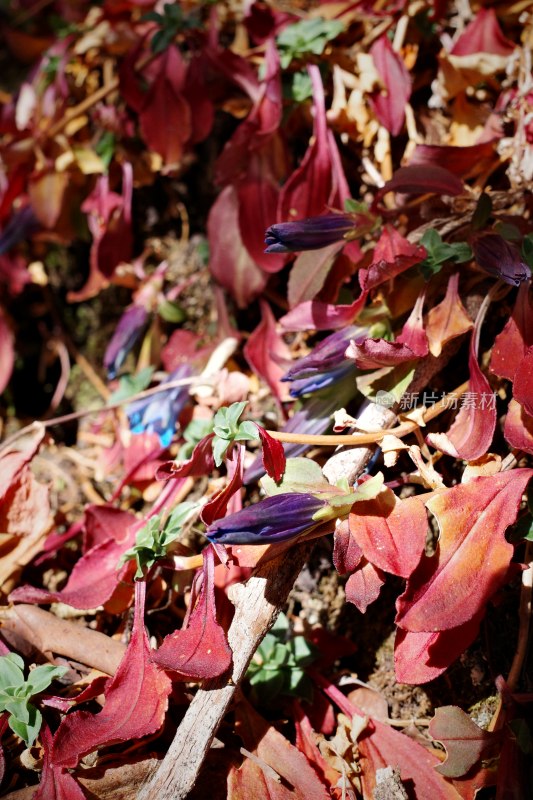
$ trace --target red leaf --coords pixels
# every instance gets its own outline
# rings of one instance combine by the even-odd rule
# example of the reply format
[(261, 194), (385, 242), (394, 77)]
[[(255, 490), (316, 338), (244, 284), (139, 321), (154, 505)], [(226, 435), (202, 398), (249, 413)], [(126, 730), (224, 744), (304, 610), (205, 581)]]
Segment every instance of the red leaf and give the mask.
[(282, 269), (286, 262), (286, 257), (282, 254), (265, 254), (264, 249), (264, 232), (276, 217), (276, 212), (279, 195), (279, 189), (270, 169), (266, 158), (253, 153), (248, 163), (248, 170), (246, 175), (237, 185), (240, 233), (243, 243), (254, 262), (262, 268), (265, 272), (274, 273)]
[(442, 347), (450, 340), (464, 333), (474, 326), (462, 304), (458, 293), (459, 273), (454, 273), (449, 279), (446, 294), (443, 301), (429, 310), (425, 329), (429, 344), (429, 348), (433, 356), (438, 357), (442, 351)]
[(523, 492), (533, 474), (533, 470), (517, 469), (508, 472), (480, 478), (439, 492), (425, 504), (436, 517), (441, 531), (436, 553), (432, 556), (423, 556), (419, 566), (408, 581), (406, 591), (398, 600), (397, 625), (411, 631), (436, 631), (455, 628), (472, 619), (480, 613), (491, 596), (506, 580), (514, 547), (505, 540), (505, 529), (515, 521)]
[(271, 436), (265, 429), (258, 425), (256, 425), (262, 446), (262, 459), (264, 468), (267, 473), (276, 483), (280, 482), (285, 471), (286, 463), (285, 451), (281, 442)]
[(494, 9), (481, 8), (475, 15), (473, 19), (458, 38), (450, 52), (453, 56), (466, 56), (476, 53), (489, 53), (495, 55), (509, 56), (515, 50), (515, 44), (504, 36), (499, 25)]
[(348, 520), (342, 520), (336, 526), (334, 533), (334, 539), (333, 562), (337, 572), (341, 575), (354, 572), (359, 565), (363, 557), (363, 551), (352, 534)]
[[(314, 737), (314, 733), (310, 719), (304, 712), (302, 707), (297, 700), (293, 700), (292, 705), (296, 736), (296, 746), (300, 752), (304, 754), (309, 762), (321, 778), (331, 790), (338, 784), (341, 774), (330, 765), (322, 755)], [(321, 693), (313, 698), (313, 705), (319, 701), (319, 699), (325, 696)]]
[(533, 343), (533, 305), (529, 298), (529, 281), (524, 281), (520, 285), (512, 315), (507, 322), (504, 328), (495, 340), (491, 356), (490, 371), (499, 376), (514, 382), (516, 372), (522, 363), (528, 349)]
[(229, 458), (226, 458), (226, 464), (228, 468), (228, 475), (229, 479), (225, 487), (211, 498), (203, 507), (201, 513), (201, 518), (205, 525), (211, 525), (215, 520), (225, 516), (227, 511), (229, 501), (234, 494), (239, 491), (243, 484), (242, 448), (238, 445), (233, 451)]
[(160, 154), (166, 164), (178, 164), (182, 159), (185, 144), (192, 136), (191, 109), (183, 94), (185, 84), (186, 66), (176, 46), (170, 46), (160, 58), (157, 76), (146, 95), (139, 119), (142, 135), (149, 148)]
[(504, 435), (508, 443), (513, 447), (533, 455), (533, 416), (529, 415), (526, 411), (516, 400), (512, 399), (509, 405), (505, 422)]
[(394, 192), (402, 194), (417, 194), (434, 193), (442, 195), (460, 195), (463, 191), (463, 182), (447, 169), (439, 166), (427, 166), (409, 165), (398, 169), (379, 191), (376, 195), (375, 202), (379, 201), (387, 192)]
[(371, 47), (370, 51), (377, 71), (385, 86), (386, 93), (377, 92), (369, 98), (379, 122), (394, 136), (398, 135), (403, 127), (405, 116), (405, 107), (411, 94), (411, 78), (402, 58), (393, 50), (387, 35), (383, 34)]
[(492, 442), (496, 424), (496, 416), (495, 398), (488, 381), (480, 369), (477, 359), (477, 352), (479, 341), (479, 327), (482, 320), (478, 320), (472, 333), (469, 355), (469, 368), (470, 374), (468, 390), (463, 396), (460, 410), (447, 433), (428, 434), (426, 441), (441, 451), (456, 458), (461, 458), (468, 461), (476, 460), (487, 452)]
[(445, 167), (448, 171), (461, 178), (469, 178), (473, 172), (484, 171), (493, 162), (497, 160), (497, 155), (495, 151), (495, 145), (493, 141), (490, 141), (468, 146), (453, 146), (417, 144), (409, 163), (412, 166), (436, 166)]
[(284, 221), (317, 216), (323, 213), (327, 205), (333, 202), (332, 193), (333, 188), (331, 163), (323, 86), (318, 66), (310, 65), (308, 70), (313, 86), (313, 101), (315, 113), (312, 143), (308, 148), (300, 165), (288, 179), (281, 190), (278, 209), (278, 220)]
[(489, 757), (491, 751), (501, 738), (501, 733), (486, 731), (480, 728), (463, 710), (456, 706), (443, 706), (436, 709), (428, 729), (432, 738), (443, 744), (447, 752), (447, 759), (435, 768), (439, 773), (449, 778), (456, 778), (465, 775), (480, 759)]
[(244, 347), (244, 355), (252, 370), (267, 383), (275, 397), (280, 401), (285, 400), (289, 397), (287, 384), (280, 381), (286, 370), (284, 365), (291, 361), (290, 350), (276, 330), (276, 321), (270, 307), (266, 301), (260, 300), (261, 312), (261, 321), (250, 335)]
[(346, 600), (353, 603), (361, 613), (365, 613), (368, 606), (376, 600), (385, 581), (385, 576), (382, 571), (369, 562), (363, 561), (349, 577), (345, 587)]
[(176, 461), (167, 461), (158, 468), (155, 475), (156, 479), (161, 480), (165, 480), (169, 478), (179, 479), (183, 479), (189, 476), (198, 477), (208, 474), (214, 470), (215, 466), (212, 447), (213, 434), (209, 434), (197, 443), (193, 451), (190, 459), (180, 463), (176, 463)]
[(236, 187), (229, 185), (222, 191), (210, 209), (207, 226), (210, 249), (210, 269), (213, 276), (234, 298), (240, 308), (244, 308), (261, 293), (267, 282), (267, 276), (253, 260), (243, 243), (239, 230), (239, 202)]
[(393, 226), (386, 224), (374, 249), (372, 264), (366, 269), (359, 269), (359, 280), (362, 290), (365, 292), (398, 275), (426, 258), (427, 252), (423, 246), (409, 243)]
[[(362, 794), (365, 799), (374, 797), (376, 770), (393, 765), (399, 768), (402, 782), (410, 787), (410, 796), (414, 798), (438, 800), (459, 800), (459, 796), (454, 787), (434, 770), (440, 763), (437, 756), (411, 738), (395, 730), (388, 725), (372, 718), (357, 740), (360, 757), (359, 764), (361, 771)], [(313, 672), (313, 678), (328, 696), (350, 720), (354, 715), (365, 716), (357, 707), (326, 679)]]
[(11, 377), (15, 361), (14, 336), (10, 326), (8, 324), (2, 309), (0, 307), (0, 394), (2, 394), (8, 383)]
[(129, 570), (128, 564), (120, 570), (117, 569), (121, 555), (134, 544), (138, 524), (134, 517), (131, 526), (121, 531), (123, 537), (118, 540), (110, 539), (94, 546), (76, 563), (63, 590), (53, 592), (27, 585), (16, 588), (10, 596), (12, 602), (40, 603), (61, 602), (78, 609), (90, 609), (104, 604), (110, 599), (120, 581)]
[(175, 680), (202, 680), (219, 676), (226, 672), (231, 667), (232, 655), (224, 631), (216, 619), (214, 584), (214, 559), (212, 547), (204, 549), (203, 581), (197, 601), (188, 620), (186, 628), (176, 631), (165, 638), (161, 646), (153, 656), (153, 661), (165, 669), (173, 671)]
[[(295, 747), (280, 733), (257, 713), (243, 698), (236, 708), (236, 729), (246, 748), (273, 770), (272, 776), (266, 772), (253, 760), (246, 758), (239, 769), (232, 768), (228, 776), (228, 800), (292, 800), (329, 800), (330, 794), (304, 754)], [(276, 780), (275, 773), (282, 779)]]
[(533, 347), (531, 345), (516, 372), (514, 378), (513, 390), (515, 399), (522, 405), (527, 414), (533, 415)]
[(350, 532), (362, 550), (365, 558), (377, 567), (392, 574), (405, 578), (409, 577), (418, 564), (423, 553), (428, 527), (427, 515), (423, 503), (416, 496), (403, 500), (398, 499), (390, 489), (386, 489), (371, 500), (354, 503), (349, 518)]
[(420, 632), (406, 631), (397, 627), (395, 641), (395, 666), (396, 678), (398, 682), (409, 684), (422, 684), (433, 680), (440, 676), (466, 649), (474, 640), (478, 633), (483, 612), (469, 621), (458, 627), (436, 632)]
[(19, 482), (26, 467), (38, 451), (44, 437), (44, 428), (40, 426), (28, 436), (14, 443), (12, 447), (6, 450), (3, 447), (0, 457), (0, 501), (5, 501), (9, 491), (15, 488), (17, 483)]
[(43, 763), (41, 777), (39, 786), (36, 792), (33, 796), (33, 800), (85, 800), (85, 795), (75, 778), (61, 768), (59, 768), (52, 763), (52, 753), (53, 739), (48, 726), (44, 723), (40, 736), (43, 746)]
[(288, 331), (326, 330), (342, 328), (352, 323), (362, 309), (366, 301), (367, 293), (363, 292), (351, 305), (338, 305), (328, 304), (317, 301), (306, 301), (297, 306), (279, 320), (282, 327)]
[(54, 737), (52, 753), (52, 762), (55, 767), (74, 768), (83, 756), (97, 748), (121, 741), (140, 738), (155, 732), (161, 727), (166, 712), (171, 685), (169, 678), (154, 665), (143, 621), (146, 586), (145, 582), (137, 582), (135, 589), (135, 614), (133, 630), (130, 642), (115, 675), (108, 684), (105, 695), (106, 701), (103, 710), (97, 714), (77, 710), (63, 719)]

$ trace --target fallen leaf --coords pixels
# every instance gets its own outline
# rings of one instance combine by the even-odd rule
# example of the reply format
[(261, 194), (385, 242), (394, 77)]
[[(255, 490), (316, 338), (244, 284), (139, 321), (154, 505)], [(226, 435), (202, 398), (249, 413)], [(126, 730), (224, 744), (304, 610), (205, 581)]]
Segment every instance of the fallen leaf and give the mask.
[(440, 303), (429, 310), (425, 329), (429, 344), (429, 349), (432, 355), (437, 357), (441, 354), (443, 346), (449, 341), (465, 333), (473, 327), (473, 323), (460, 300), (458, 292), (459, 273), (454, 273), (449, 279), (445, 297)]
[(363, 560), (349, 577), (345, 587), (346, 600), (354, 604), (361, 613), (365, 613), (369, 605), (375, 601), (379, 595), (381, 588), (385, 582), (385, 576), (383, 572), (372, 564), (363, 559)]
[(444, 745), (447, 753), (447, 759), (435, 768), (439, 773), (449, 778), (457, 778), (466, 774), (480, 759), (489, 757), (489, 753), (501, 739), (500, 733), (487, 731), (480, 728), (463, 710), (456, 706), (443, 706), (436, 709), (428, 729), (431, 737)]
[(404, 237), (390, 224), (386, 224), (383, 229), (374, 249), (371, 263), (368, 269), (363, 268), (359, 269), (359, 280), (363, 293), (400, 274), (412, 266), (423, 261), (427, 255), (426, 249), (422, 246), (412, 244)]
[(266, 301), (260, 300), (261, 312), (261, 322), (250, 335), (244, 349), (244, 355), (250, 366), (255, 373), (265, 380), (275, 397), (281, 402), (289, 398), (289, 390), (287, 384), (282, 382), (282, 378), (285, 373), (285, 364), (291, 361), (290, 350), (276, 330), (276, 322), (270, 307)]

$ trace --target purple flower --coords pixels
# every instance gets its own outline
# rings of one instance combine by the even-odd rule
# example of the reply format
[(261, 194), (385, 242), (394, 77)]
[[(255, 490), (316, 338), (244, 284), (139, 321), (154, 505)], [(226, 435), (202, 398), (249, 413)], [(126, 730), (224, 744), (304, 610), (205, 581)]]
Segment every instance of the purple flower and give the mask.
[(472, 247), (477, 264), (490, 274), (511, 285), (519, 286), (521, 282), (531, 279), (531, 271), (529, 267), (522, 259), (518, 250), (497, 233), (488, 232), (477, 236), (472, 241)]
[(266, 249), (264, 253), (282, 253), (298, 251), (320, 249), (343, 239), (351, 232), (355, 230), (355, 221), (351, 215), (336, 213), (331, 213), (326, 215), (312, 217), (292, 222), (274, 224), (267, 229), (265, 236)]
[(0, 254), (5, 253), (21, 240), (27, 237), (32, 233), (39, 228), (39, 223), (32, 208), (28, 205), (12, 214), (7, 224), (2, 231), (0, 235)]
[(313, 495), (302, 493), (286, 493), (269, 497), (255, 504), (215, 522), (207, 528), (206, 535), (208, 539), (216, 543), (236, 545), (237, 544), (266, 544), (290, 540), (320, 524), (313, 519), (314, 515), (327, 504)]
[(125, 358), (140, 336), (144, 329), (148, 320), (148, 313), (144, 306), (136, 305), (131, 305), (123, 314), (116, 328), (112, 338), (106, 350), (104, 357), (104, 366), (107, 370), (109, 379), (113, 379), (124, 362)]
[[(125, 408), (133, 433), (157, 433), (163, 447), (167, 447), (170, 443), (174, 434), (178, 417), (189, 399), (189, 387), (185, 385), (164, 390), (146, 398), (140, 399), (131, 403)], [(189, 365), (181, 365), (170, 374), (166, 382), (188, 377), (193, 373)]]
[(335, 332), (324, 339), (306, 356), (297, 360), (284, 376), (283, 380), (292, 382), (290, 393), (294, 397), (317, 391), (337, 382), (354, 369), (353, 360), (344, 357), (351, 340), (360, 340), (368, 335), (368, 329), (356, 326), (348, 326), (342, 330)]

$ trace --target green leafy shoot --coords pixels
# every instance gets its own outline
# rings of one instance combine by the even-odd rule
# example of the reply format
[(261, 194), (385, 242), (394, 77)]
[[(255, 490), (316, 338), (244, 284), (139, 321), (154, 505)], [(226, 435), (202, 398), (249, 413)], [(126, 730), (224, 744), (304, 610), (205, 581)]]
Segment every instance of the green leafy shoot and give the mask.
[(118, 403), (128, 399), (147, 388), (150, 384), (152, 375), (154, 371), (154, 367), (150, 366), (144, 368), (137, 373), (120, 377), (119, 382), (119, 388), (111, 394), (108, 400), (108, 404)]
[(212, 432), (213, 428), (213, 421), (210, 419), (193, 419), (185, 429), (183, 433), (184, 443), (180, 448), (176, 460), (178, 462), (188, 460), (191, 456), (195, 446), (206, 436)]
[(135, 545), (123, 554), (119, 562), (119, 567), (131, 559), (135, 559), (137, 566), (135, 578), (140, 579), (158, 560), (167, 556), (171, 546), (181, 535), (183, 526), (199, 507), (199, 503), (191, 502), (184, 502), (177, 505), (165, 520), (162, 515), (156, 515), (150, 518), (147, 523), (137, 534)]
[(158, 313), (164, 321), (175, 324), (183, 322), (186, 317), (186, 315), (182, 307), (174, 301), (164, 299), (158, 308)]
[(163, 7), (163, 13), (153, 11), (149, 12), (141, 18), (145, 21), (153, 21), (160, 27), (153, 36), (150, 43), (151, 50), (155, 54), (161, 53), (169, 47), (175, 39), (178, 33), (183, 30), (198, 27), (199, 21), (196, 14), (189, 13), (185, 14), (179, 4), (175, 3), (166, 3)]
[(427, 258), (420, 264), (419, 268), (423, 275), (426, 281), (439, 272), (446, 262), (462, 263), (472, 259), (472, 250), (466, 242), (444, 243), (439, 233), (433, 229), (429, 229), (423, 235), (420, 240), (420, 244), (424, 246), (427, 252)]
[(524, 237), (522, 244), (521, 254), (528, 266), (533, 267), (533, 234), (530, 233)]
[(62, 676), (67, 672), (67, 668), (48, 665), (39, 666), (30, 672), (28, 678), (24, 679), (24, 661), (19, 655), (11, 653), (0, 658), (0, 711), (9, 713), (8, 723), (11, 730), (23, 740), (27, 747), (31, 747), (37, 738), (42, 722), (42, 716), (39, 710), (29, 702), (31, 698), (48, 688), (53, 680)]
[(312, 97), (312, 85), (310, 77), (307, 72), (299, 71), (291, 75), (290, 97), (297, 103), (302, 103), (308, 100)]
[(285, 28), (277, 38), (277, 42), (281, 66), (284, 70), (288, 67), (293, 59), (298, 59), (308, 54), (321, 55), (327, 43), (337, 37), (344, 29), (344, 24), (337, 20), (326, 20), (322, 18), (313, 18), (296, 23)]
[(304, 669), (320, 656), (319, 651), (302, 636), (292, 636), (287, 618), (284, 614), (280, 614), (275, 624), (260, 645), (247, 671), (247, 677), (257, 700), (263, 705), (270, 702), (279, 695), (294, 696), (312, 702), (313, 695), (312, 684)]
[(108, 130), (103, 132), (95, 146), (95, 151), (102, 161), (106, 169), (107, 170), (114, 156), (116, 140), (115, 134), (111, 131)]
[(254, 440), (258, 438), (256, 425), (250, 421), (244, 421), (239, 423), (239, 419), (247, 403), (243, 402), (234, 403), (228, 407), (223, 407), (218, 410), (213, 419), (213, 432), (215, 435), (213, 441), (213, 455), (217, 468), (221, 465), (226, 454), (233, 442), (238, 441)]

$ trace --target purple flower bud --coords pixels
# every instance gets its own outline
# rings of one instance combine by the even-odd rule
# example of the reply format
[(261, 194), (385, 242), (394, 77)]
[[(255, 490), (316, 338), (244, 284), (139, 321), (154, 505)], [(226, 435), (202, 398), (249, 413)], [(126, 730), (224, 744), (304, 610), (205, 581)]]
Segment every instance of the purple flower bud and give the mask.
[(333, 333), (320, 342), (307, 356), (297, 360), (284, 376), (282, 380), (291, 382), (290, 395), (296, 397), (323, 389), (332, 384), (336, 383), (349, 373), (354, 371), (354, 364), (352, 360), (346, 358), (345, 353), (350, 341), (354, 339), (358, 341), (368, 335), (368, 329), (356, 326), (349, 326), (344, 329)]
[(281, 253), (319, 249), (346, 238), (346, 235), (355, 230), (355, 221), (351, 215), (336, 213), (332, 213), (325, 215), (312, 217), (292, 222), (274, 224), (267, 229), (265, 236), (266, 249), (264, 253)]
[(39, 228), (39, 223), (31, 206), (26, 206), (19, 211), (13, 213), (7, 224), (2, 231), (0, 235), (0, 255), (6, 252), (21, 240), (27, 237), (32, 233)]
[(144, 306), (136, 305), (131, 305), (124, 313), (119, 321), (112, 338), (106, 350), (104, 357), (104, 365), (108, 372), (109, 379), (113, 379), (122, 365), (128, 353), (132, 348), (141, 334), (148, 320), (148, 313)]
[(521, 282), (531, 279), (531, 271), (529, 267), (522, 259), (518, 250), (497, 233), (489, 232), (476, 236), (471, 243), (476, 263), (490, 274), (511, 285), (519, 286)]
[(215, 522), (207, 528), (206, 535), (208, 539), (216, 543), (236, 545), (237, 544), (266, 544), (290, 540), (315, 527), (320, 523), (313, 521), (313, 516), (327, 504), (313, 495), (302, 493), (286, 493), (269, 497), (255, 504)]

